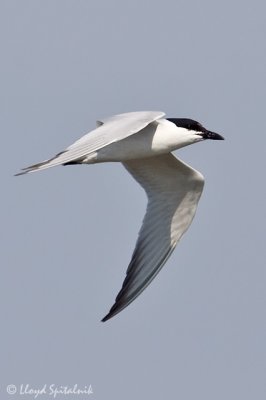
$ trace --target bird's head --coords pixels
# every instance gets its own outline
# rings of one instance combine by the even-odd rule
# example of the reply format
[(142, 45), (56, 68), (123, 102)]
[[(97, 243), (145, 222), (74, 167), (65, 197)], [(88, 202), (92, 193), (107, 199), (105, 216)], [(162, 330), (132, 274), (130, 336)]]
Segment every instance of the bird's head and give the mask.
[(189, 144), (208, 139), (217, 140), (224, 140), (224, 138), (219, 134), (211, 131), (205, 128), (198, 122), (194, 120), (186, 118), (167, 118), (167, 120), (173, 123), (179, 128), (180, 128), (180, 134), (181, 134), (184, 141), (184, 145), (185, 145)]

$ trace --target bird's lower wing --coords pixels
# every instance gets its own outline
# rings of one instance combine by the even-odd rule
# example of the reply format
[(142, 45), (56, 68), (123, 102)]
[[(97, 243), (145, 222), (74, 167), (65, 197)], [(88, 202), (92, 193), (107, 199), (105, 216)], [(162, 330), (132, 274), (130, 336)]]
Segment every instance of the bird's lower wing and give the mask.
[(161, 118), (165, 115), (163, 112), (142, 111), (144, 112), (135, 112), (120, 114), (97, 122), (97, 128), (93, 130), (76, 141), (65, 150), (59, 153), (52, 158), (22, 169), (22, 172), (15, 175), (21, 175), (32, 172), (42, 170), (59, 165), (71, 163), (77, 160), (81, 162), (83, 158), (96, 151), (110, 144), (121, 140), (138, 132), (154, 121), (155, 121)]
[(108, 314), (104, 317), (102, 321), (106, 321), (126, 307), (147, 287), (163, 266), (175, 247), (177, 243), (188, 228), (192, 221), (204, 186), (204, 179), (201, 174), (179, 160), (170, 153), (168, 154), (142, 159), (127, 161), (124, 165), (127, 170), (144, 189), (148, 197), (148, 204), (146, 212), (131, 261), (128, 267), (126, 276), (122, 288), (117, 296), (115, 303)]

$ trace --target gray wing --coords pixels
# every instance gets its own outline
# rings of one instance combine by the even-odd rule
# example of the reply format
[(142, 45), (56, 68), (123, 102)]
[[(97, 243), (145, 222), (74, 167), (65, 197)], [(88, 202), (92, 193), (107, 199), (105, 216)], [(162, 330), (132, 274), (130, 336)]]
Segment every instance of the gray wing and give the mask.
[(15, 175), (20, 175), (49, 168), (55, 166), (73, 162), (73, 161), (82, 159), (84, 157), (110, 144), (121, 140), (138, 132), (154, 121), (162, 118), (165, 114), (162, 112), (142, 111), (144, 112), (135, 112), (120, 114), (97, 122), (97, 127), (93, 130), (76, 141), (65, 150), (59, 153), (52, 158), (22, 169), (22, 172)]
[(179, 160), (170, 153), (169, 154), (143, 159), (129, 161), (123, 164), (127, 170), (144, 189), (148, 198), (148, 204), (146, 212), (131, 261), (128, 267), (125, 280), (113, 306), (108, 314), (104, 317), (102, 321), (106, 321), (125, 308), (147, 287), (163, 266), (174, 249), (177, 243), (188, 228), (192, 221), (204, 186), (204, 179), (201, 174)]

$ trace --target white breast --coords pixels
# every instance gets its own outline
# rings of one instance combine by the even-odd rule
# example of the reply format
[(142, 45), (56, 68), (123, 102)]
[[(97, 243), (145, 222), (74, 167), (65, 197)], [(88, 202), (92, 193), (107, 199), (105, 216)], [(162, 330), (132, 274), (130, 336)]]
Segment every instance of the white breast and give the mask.
[(181, 128), (177, 128), (174, 124), (164, 119), (157, 121), (155, 121), (139, 132), (120, 141), (113, 143), (97, 151), (97, 162), (114, 161), (124, 161), (133, 159), (149, 157), (160, 154), (168, 153), (179, 148), (184, 146), (184, 138), (187, 134), (186, 130)]

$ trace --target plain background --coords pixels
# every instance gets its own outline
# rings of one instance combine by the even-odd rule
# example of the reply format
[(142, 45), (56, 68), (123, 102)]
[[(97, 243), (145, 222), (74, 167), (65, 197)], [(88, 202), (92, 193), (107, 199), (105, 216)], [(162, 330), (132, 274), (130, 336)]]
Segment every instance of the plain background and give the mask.
[[(265, 249), (265, 163), (266, 127), (265, 106), (266, 98), (265, 1), (115, 0), (1, 0), (0, 10), (1, 70), (1, 96), (0, 113), (1, 137), (1, 398), (20, 398), (6, 394), (6, 384), (28, 384), (35, 388), (44, 384), (92, 386), (94, 393), (91, 397), (99, 400), (112, 399), (119, 400), (175, 398), (185, 400), (266, 399)], [(109, 310), (122, 283), (146, 206), (145, 194), (119, 164), (57, 168), (45, 172), (17, 178), (12, 177), (20, 168), (54, 155), (94, 127), (96, 119), (118, 113), (138, 110), (164, 110), (169, 117), (189, 117), (199, 120), (207, 127), (225, 136), (225, 142), (204, 142), (178, 151), (179, 157), (204, 173), (206, 184), (194, 222), (163, 270), (149, 287), (134, 303), (113, 319), (103, 324), (99, 321)]]

